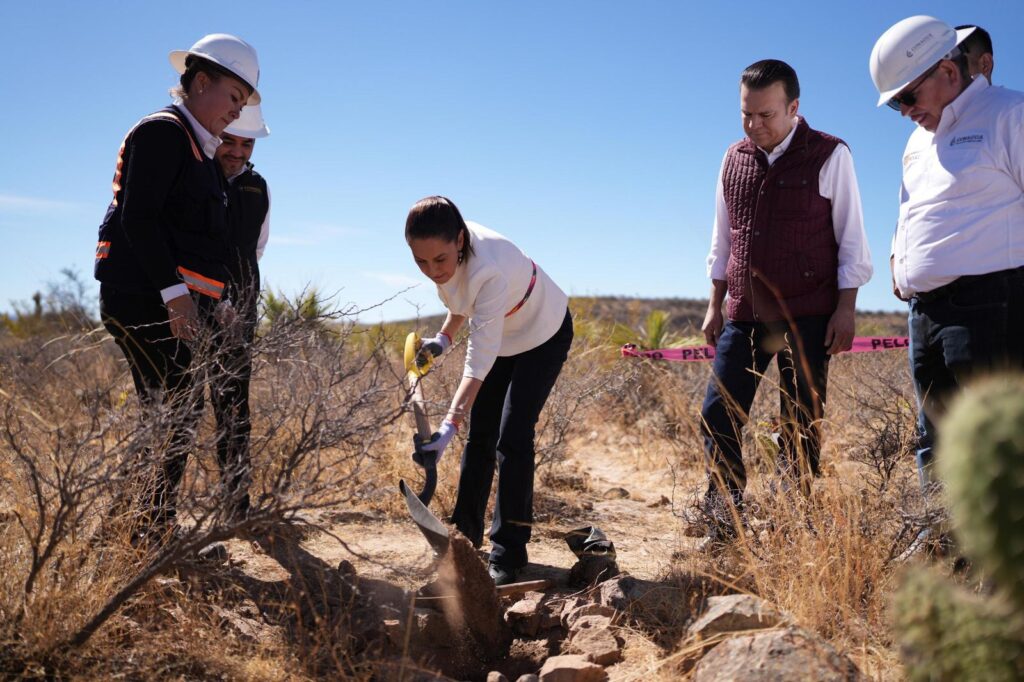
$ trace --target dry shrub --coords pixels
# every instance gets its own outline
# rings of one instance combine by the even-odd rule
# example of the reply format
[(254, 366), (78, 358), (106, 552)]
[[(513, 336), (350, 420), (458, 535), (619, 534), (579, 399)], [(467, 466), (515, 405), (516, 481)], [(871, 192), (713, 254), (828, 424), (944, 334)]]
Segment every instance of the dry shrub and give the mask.
[[(916, 406), (904, 352), (841, 355), (832, 361), (823, 431), (822, 478), (815, 482), (812, 498), (807, 501), (796, 492), (781, 495), (767, 490), (774, 473), (777, 448), (773, 440), (779, 411), (778, 374), (774, 362), (763, 377), (743, 434), (743, 453), (748, 475), (746, 526), (739, 541), (721, 552), (680, 553), (666, 575), (693, 574), (707, 576), (729, 591), (750, 591), (792, 613), (800, 625), (818, 633), (849, 655), (871, 677), (898, 678), (900, 669), (887, 613), (895, 576), (904, 554), (920, 530), (934, 521), (942, 512), (920, 493), (914, 460)], [(699, 428), (699, 412), (711, 371), (710, 363), (669, 363), (630, 359), (640, 369), (619, 407), (620, 424), (640, 438), (642, 450), (674, 452), (677, 483), (684, 483), (703, 469), (703, 445)], [(703, 491), (703, 482), (673, 496), (675, 503), (691, 504)], [(649, 671), (651, 678), (675, 679), (679, 670), (674, 663)], [(699, 651), (680, 651), (672, 660), (699, 655)]]
[[(371, 492), (380, 446), (401, 413), (404, 390), (394, 362), (377, 343), (368, 350), (353, 343), (352, 326), (326, 313), (317, 319), (297, 318), (277, 323), (254, 341), (255, 375), (252, 396), (252, 508), (247, 518), (234, 517), (214, 458), (216, 431), (209, 415), (199, 426), (190, 465), (178, 491), (178, 533), (150, 551), (135, 550), (128, 544), (139, 508), (135, 499), (158, 465), (171, 425), (188, 419), (192, 405), (164, 406), (141, 413), (121, 355), (103, 330), (49, 340), (6, 340), (0, 352), (0, 390), (4, 399), (0, 428), (0, 593), (0, 670), (8, 674), (67, 674), (101, 657), (106, 638), (92, 639), (112, 617), (140, 600), (154, 577), (189, 567), (198, 548), (240, 534), (266, 536), (290, 525), (308, 523), (314, 509), (342, 507)], [(213, 338), (206, 334), (193, 344), (198, 393), (209, 393)], [(138, 660), (160, 658), (149, 637), (137, 637), (133, 646), (145, 651)]]
[[(136, 677), (239, 678), (367, 675), (366, 656), (343, 617), (351, 605), (332, 571), (292, 543), (285, 552), (266, 550), (292, 574), (288, 581), (257, 580), (233, 569), (213, 577), (193, 568), (194, 550), (216, 539), (317, 522), (315, 511), (370, 507), (405, 516), (395, 485), (399, 477), (415, 480), (409, 424), (401, 414), (408, 391), (398, 352), (402, 329), (375, 335), (319, 312), (312, 317), (286, 316), (255, 340), (252, 397), (253, 517), (240, 523), (226, 515), (213, 446), (215, 432), (210, 414), (201, 421), (194, 455), (179, 493), (179, 517), (187, 533), (162, 553), (138, 555), (126, 541), (131, 519), (114, 513), (119, 499), (154, 468), (152, 451), (177, 415), (165, 411), (142, 419), (122, 357), (103, 331), (57, 339), (0, 340), (0, 577), (0, 675), (104, 677), (115, 671)], [(886, 610), (897, 558), (932, 511), (918, 492), (913, 462), (913, 400), (903, 352), (838, 357), (832, 364), (822, 477), (810, 502), (763, 492), (774, 463), (770, 439), (778, 406), (774, 367), (767, 373), (745, 429), (752, 525), (733, 548), (719, 555), (686, 553), (667, 572), (708, 577), (727, 590), (750, 590), (775, 603), (846, 652), (869, 676), (899, 675)], [(582, 442), (591, 429), (623, 428), (643, 451), (671, 453), (680, 481), (702, 478), (703, 456), (697, 420), (710, 372), (710, 363), (662, 364), (621, 358), (593, 321), (577, 318), (574, 348), (537, 427), (539, 477), (565, 460), (567, 442)], [(424, 382), (434, 423), (443, 415), (461, 376), (464, 346), (460, 344)], [(277, 638), (248, 641), (223, 624), (220, 610), (247, 600), (257, 603), (263, 621), (280, 627)], [(450, 512), (458, 479), (457, 444), (441, 464), (436, 511)], [(674, 679), (677, 673), (652, 669), (646, 679)], [(100, 527), (116, 531), (102, 543), (93, 542)], [(574, 500), (582, 497), (578, 488), (564, 494)]]

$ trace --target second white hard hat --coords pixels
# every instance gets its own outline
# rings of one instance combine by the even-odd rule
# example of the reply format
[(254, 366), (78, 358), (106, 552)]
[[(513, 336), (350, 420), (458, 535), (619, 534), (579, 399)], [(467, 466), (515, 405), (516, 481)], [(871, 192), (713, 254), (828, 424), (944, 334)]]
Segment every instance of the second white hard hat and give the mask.
[(246, 105), (242, 110), (239, 118), (225, 128), (223, 132), (239, 137), (256, 139), (266, 137), (271, 133), (262, 116), (261, 105), (256, 105)]
[(174, 50), (169, 55), (171, 64), (180, 75), (186, 71), (186, 60), (189, 55), (194, 55), (208, 60), (228, 70), (252, 88), (252, 95), (247, 99), (246, 105), (257, 105), (261, 100), (258, 90), (259, 70), (257, 53), (253, 47), (236, 36), (225, 34), (209, 34), (200, 39), (188, 50)]
[(941, 20), (929, 16), (919, 15), (907, 18), (890, 27), (875, 43), (869, 61), (869, 67), (872, 79), (879, 94), (877, 106), (884, 104), (933, 65), (944, 58), (958, 45), (976, 29), (973, 28), (956, 30)]

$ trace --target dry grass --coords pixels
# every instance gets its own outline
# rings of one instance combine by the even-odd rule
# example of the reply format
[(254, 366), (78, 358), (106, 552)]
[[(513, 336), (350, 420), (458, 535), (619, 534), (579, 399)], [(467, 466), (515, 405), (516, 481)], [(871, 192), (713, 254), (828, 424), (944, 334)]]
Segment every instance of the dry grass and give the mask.
[[(291, 581), (266, 578), (258, 587), (277, 597), (260, 604), (253, 585), (234, 572), (213, 580), (190, 573), (186, 562), (171, 562), (142, 583), (86, 641), (70, 646), (72, 636), (138, 574), (145, 561), (121, 539), (99, 551), (89, 543), (129, 478), (145, 466), (130, 464), (152, 437), (153, 424), (140, 424), (131, 383), (117, 349), (101, 333), (56, 339), (0, 337), (0, 382), (5, 434), (0, 457), (0, 676), (106, 678), (116, 673), (134, 679), (261, 679), (366, 678), (373, 654), (350, 646), (332, 612), (304, 602), (310, 596)], [(753, 522), (734, 547), (718, 554), (679, 551), (664, 567), (664, 580), (683, 574), (713, 581), (723, 591), (752, 591), (789, 612), (801, 626), (826, 638), (871, 678), (901, 678), (887, 611), (898, 567), (893, 559), (909, 544), (921, 507), (911, 453), (913, 406), (905, 355), (900, 352), (841, 357), (832, 364), (823, 469), (810, 502), (769, 495), (766, 488), (774, 457), (769, 438), (778, 403), (769, 371), (745, 433)], [(335, 323), (330, 332), (306, 326), (269, 334), (257, 343), (253, 401), (254, 488), (267, 523), (317, 522), (318, 513), (366, 509), (397, 519), (405, 514), (394, 488), (399, 477), (419, 484), (409, 453), (409, 425), (400, 412), (406, 393), (397, 351), (401, 328), (380, 336)], [(585, 511), (580, 500), (590, 494), (586, 468), (565, 464), (586, 433), (626, 439), (640, 460), (652, 452), (667, 453), (679, 487), (663, 491), (679, 510), (695, 492), (703, 462), (696, 421), (708, 376), (708, 365), (661, 366), (617, 359), (605, 325), (579, 318), (574, 351), (539, 426), (538, 527), (554, 530)], [(212, 419), (205, 417), (183, 489), (185, 517), (198, 528), (231, 534), (239, 529), (219, 525)], [(613, 679), (676, 679), (689, 674), (695, 654), (682, 637), (667, 649), (640, 630), (627, 634), (626, 661), (611, 669)], [(455, 350), (424, 384), (435, 421), (444, 411), (461, 371), (461, 349)], [(457, 445), (440, 464), (436, 511), (451, 512), (458, 475)], [(225, 622), (224, 611), (235, 612), (256, 609), (252, 622), (277, 625), (247, 636)], [(78, 499), (61, 499), (70, 488), (81, 489)], [(653, 457), (644, 467), (663, 465)]]

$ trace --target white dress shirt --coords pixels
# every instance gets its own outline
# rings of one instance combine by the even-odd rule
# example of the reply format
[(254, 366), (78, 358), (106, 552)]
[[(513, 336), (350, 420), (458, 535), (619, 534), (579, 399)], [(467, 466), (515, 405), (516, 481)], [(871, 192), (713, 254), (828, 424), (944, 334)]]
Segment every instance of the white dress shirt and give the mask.
[(931, 291), (962, 276), (994, 272), (1024, 266), (1024, 93), (992, 86), (981, 76), (943, 110), (934, 134), (920, 127), (911, 134), (903, 156), (903, 179), (900, 194), (899, 218), (892, 245), (895, 281), (903, 296)]
[(502, 235), (476, 223), (467, 221), (473, 253), (461, 264), (448, 282), (437, 285), (439, 296), (451, 314), (470, 317), (470, 332), (463, 376), (484, 380), (497, 358), (519, 354), (537, 347), (552, 337), (561, 327), (567, 311), (568, 297), (537, 264), (536, 269), (536, 282), (528, 300), (511, 317), (504, 316), (522, 301), (529, 287), (535, 263), (513, 243)]
[[(208, 158), (212, 160), (217, 149), (222, 142), (221, 138), (213, 135), (195, 118), (181, 99), (175, 99), (173, 105), (188, 121), (196, 135), (200, 147)], [(162, 299), (165, 304), (171, 300), (190, 294), (187, 287), (183, 282), (165, 288), (160, 291)]]
[(182, 100), (175, 100), (174, 105), (187, 119), (198, 138), (198, 142), (200, 147), (208, 158), (212, 160), (218, 147), (222, 142), (221, 138), (210, 133), (194, 116)]
[[(267, 185), (267, 195), (268, 205), (267, 212), (261, 227), (256, 249), (257, 261), (261, 260), (267, 243), (269, 238), (270, 222), (270, 213), (271, 199), (269, 187)], [(249, 166), (245, 166), (242, 170), (227, 178), (228, 184), (233, 184), (234, 180), (247, 170)]]
[[(851, 153), (845, 144), (838, 144), (819, 172), (819, 195), (831, 202), (833, 227), (838, 248), (838, 289), (857, 289), (869, 281), (873, 273), (870, 253), (864, 228), (862, 207)], [(731, 224), (724, 196), (723, 174), (727, 152), (720, 169), (716, 187), (716, 214), (713, 228), (710, 253), (707, 258), (707, 274), (713, 280), (726, 280), (731, 242), (730, 236)], [(758, 148), (765, 156), (770, 167), (788, 149), (794, 136), (799, 118), (793, 118), (793, 127), (785, 139), (770, 152)]]

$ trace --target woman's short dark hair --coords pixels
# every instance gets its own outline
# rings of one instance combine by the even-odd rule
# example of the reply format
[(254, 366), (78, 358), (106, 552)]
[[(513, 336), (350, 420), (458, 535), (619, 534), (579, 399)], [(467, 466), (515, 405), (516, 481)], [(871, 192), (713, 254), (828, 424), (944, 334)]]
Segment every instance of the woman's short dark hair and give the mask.
[(782, 82), (789, 103), (800, 97), (800, 87), (796, 72), (791, 66), (781, 60), (771, 59), (765, 59), (752, 64), (745, 69), (741, 76), (741, 83), (751, 90), (758, 90), (767, 88), (776, 82)]
[(406, 220), (405, 237), (409, 245), (415, 239), (438, 238), (448, 243), (456, 243), (459, 235), (463, 234), (463, 247), (460, 253), (460, 261), (465, 261), (473, 252), (468, 228), (458, 208), (450, 199), (439, 195), (426, 197), (416, 202), (410, 210)]
[(178, 85), (171, 89), (170, 93), (173, 97), (184, 99), (188, 94), (195, 77), (200, 73), (205, 73), (215, 83), (225, 76), (240, 82), (250, 95), (252, 90), (248, 84), (229, 70), (207, 59), (193, 55), (187, 55), (185, 63), (185, 71), (181, 74)]

